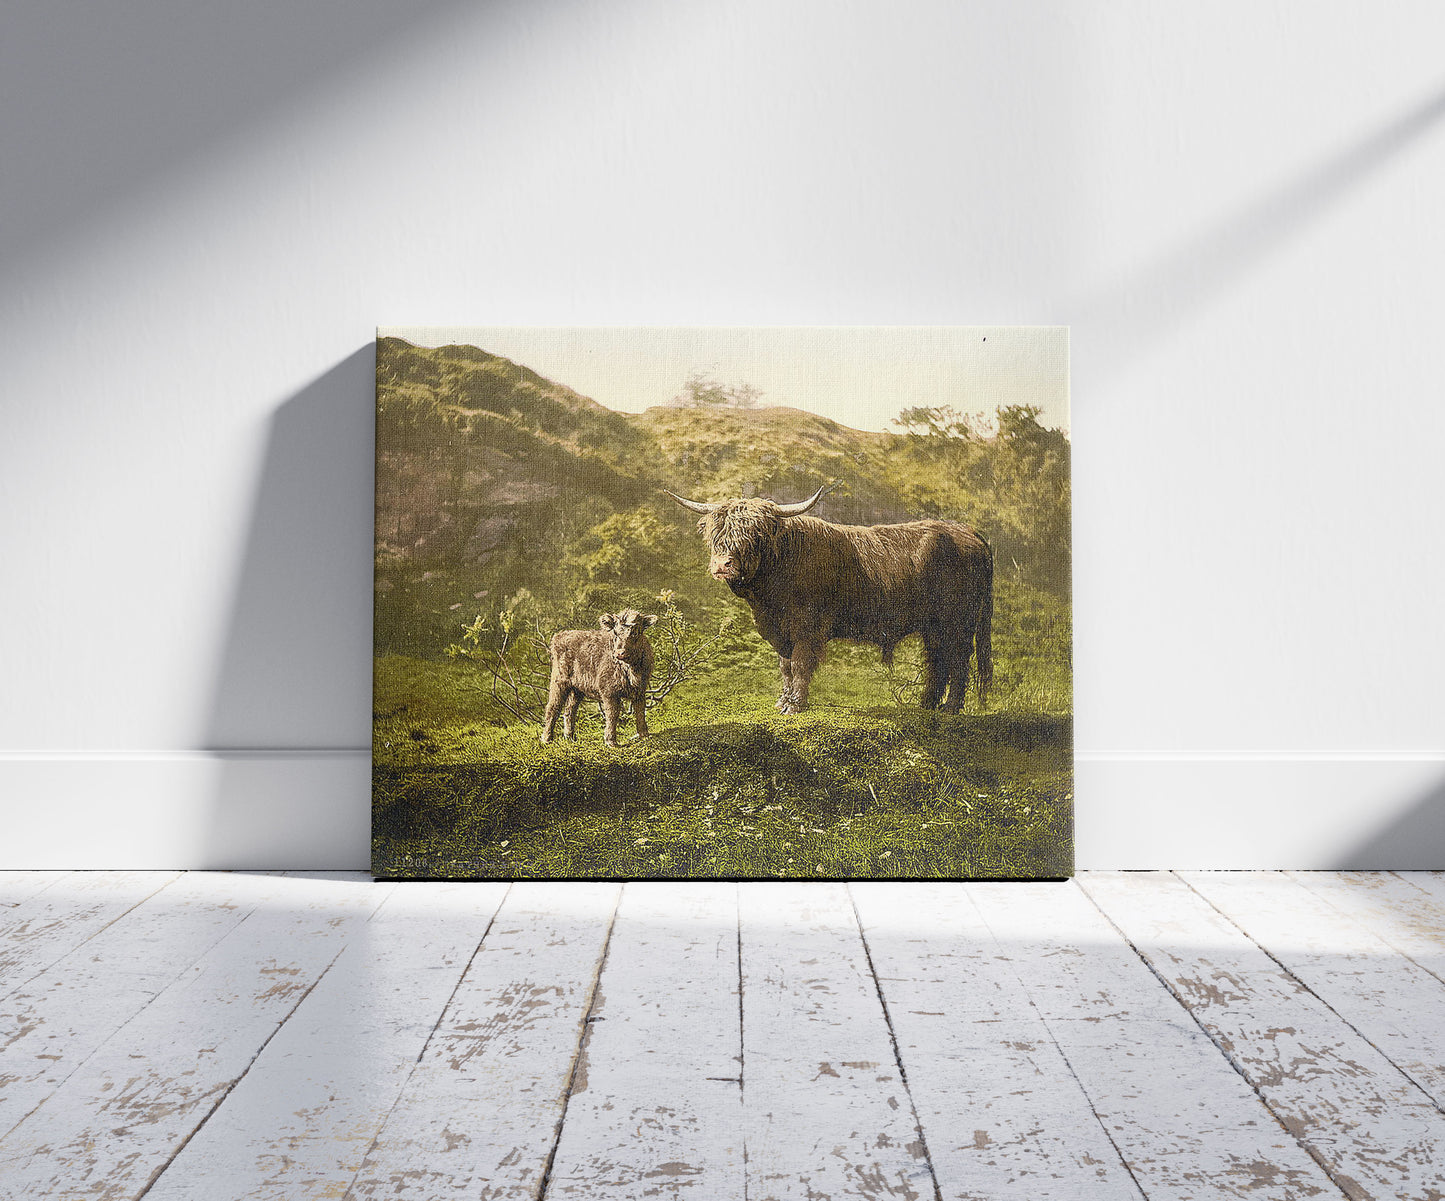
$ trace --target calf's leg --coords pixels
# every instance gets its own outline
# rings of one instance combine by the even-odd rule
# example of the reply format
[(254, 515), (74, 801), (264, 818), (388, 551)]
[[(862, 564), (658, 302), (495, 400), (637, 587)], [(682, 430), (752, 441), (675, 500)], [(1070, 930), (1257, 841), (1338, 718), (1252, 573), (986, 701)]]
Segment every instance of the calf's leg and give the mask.
[(572, 690), (564, 703), (562, 714), (564, 736), (570, 740), (576, 740), (575, 723), (577, 711), (582, 695), (579, 691)]
[[(558, 712), (567, 697), (569, 690), (560, 680), (554, 678), (550, 684), (548, 700), (545, 708), (542, 733), (540, 741), (545, 744), (551, 741)], [(570, 731), (564, 721), (564, 726), (570, 738)]]
[(608, 747), (618, 747), (616, 733), (622, 705), (621, 698), (615, 695), (603, 698), (602, 702), (604, 713), (604, 742)]

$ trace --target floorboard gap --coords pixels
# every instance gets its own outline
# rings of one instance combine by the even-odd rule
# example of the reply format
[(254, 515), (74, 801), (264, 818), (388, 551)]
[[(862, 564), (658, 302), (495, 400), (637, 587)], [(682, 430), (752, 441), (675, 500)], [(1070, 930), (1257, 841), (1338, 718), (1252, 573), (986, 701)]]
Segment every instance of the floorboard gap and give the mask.
[[(1140, 1201), (1149, 1201), (1148, 1195), (1106, 1121), (1100, 1113), (1096, 1102), (1054, 1031), (1050, 1021), (1030, 997), (1029, 1004), (1034, 1010), (1039, 1022), (1069, 1073), (1071, 1079), (1083, 1097), (1095, 1122), (1113, 1150), (1118, 1161), (1136, 1190)], [(992, 934), (993, 928), (981, 912), (979, 917)], [(1077, 879), (1069, 881), (1069, 887), (1078, 888)], [(1015, 970), (1014, 975), (1024, 984), (1022, 976)], [(998, 946), (997, 934), (994, 941)]]
[[(737, 990), (739, 1031), (738, 1054), (739, 1111), (741, 1115), (746, 1113), (745, 1018), (743, 976), (743, 950), (740, 885), (734, 882), (734, 901), (736, 928), (736, 942)], [(747, 1128), (745, 1120), (742, 1124), (741, 1148), (743, 1201), (748, 1201), (748, 1146), (746, 1132)]]
[[(118, 1037), (145, 1012), (145, 1006), (134, 1012), (117, 1026), (86, 1055), (77, 1060), (55, 1083), (49, 1094), (42, 1098), (6, 1130), (0, 1132), (0, 1141), (4, 1140), (50, 1100), (74, 1074), (85, 1066), (113, 1040)], [(190, 972), (223, 941), (231, 936), (248, 920), (255, 914), (259, 906), (253, 905), (231, 928), (218, 933), (214, 941), (199, 951), (191, 962), (184, 965), (152, 999), (158, 998)], [(144, 903), (159, 894), (164, 889), (159, 889), (139, 904)], [(126, 912), (132, 913), (139, 905)], [(64, 958), (56, 963), (64, 963)]]
[(586, 1009), (580, 1027), (577, 1046), (562, 1099), (561, 1111), (558, 1116), (554, 1136), (535, 1197), (537, 1201), (544, 1201), (549, 1187), (572, 1095), (580, 1072), (585, 1062), (601, 981), (606, 965), (617, 914), (626, 888), (625, 884), (618, 889), (597, 967), (593, 976)]
[[(1346, 1186), (1318, 1151), (1295, 1134), (1271, 1104), (1234, 1055), (1222, 1045), (1167, 978), (1155, 968), (1148, 958), (1110, 915), (1086, 890), (1080, 890), (1173, 999), (1177, 1002), (1195, 1025), (1214, 1046), (1255, 1095), (1264, 1109), (1286, 1135), (1291, 1139), (1314, 1161), (1347, 1201), (1358, 1198), (1359, 1193)], [(1173, 876), (1188, 887), (1188, 883), (1170, 871)]]
[(932, 1183), (935, 1201), (944, 1201), (927, 1141), (907, 1077), (907, 1071), (901, 1055), (892, 1018), (877, 972), (852, 887), (845, 885), (867, 966), (884, 1019), (894, 1060), (913, 1119), (914, 1127)]
[(347, 1201), (369, 1158), (375, 1150), (394, 1112), (404, 1096), (417, 1066), (423, 1061), (425, 1054), (452, 1005), (457, 992), (470, 971), (473, 962), (484, 946), (486, 939), (508, 899), (514, 885), (510, 883), (486, 924), (464, 967), (428, 1033), (410, 1071), (400, 1085), (386, 1113), (378, 1125), (366, 1150), (360, 1158), (358, 1167), (342, 1195), (342, 1201)]
[(1292, 971), (1266, 946), (1255, 938), (1238, 922), (1222, 910), (1188, 881), (1176, 876), (1183, 883), (1212, 910), (1237, 930), (1256, 947), (1301, 991), (1314, 999), (1366, 1044), (1376, 1051), (1392, 1066), (1439, 1112), (1445, 1115), (1445, 1109), (1417, 1079), (1404, 1067), (1399, 1064), (1381, 1047), (1373, 1041), (1342, 1013)]
[[(0, 995), (0, 1002), (5, 1001), (76, 951), (80, 949), (142, 905), (149, 901), (183, 877), (184, 872), (176, 872), (171, 878), (150, 892), (136, 900), (133, 904), (73, 946), (68, 948), (55, 959), (41, 966), (28, 977), (15, 983), (8, 991)], [(49, 889), (43, 889), (39, 896)]]
[(144, 1185), (135, 1195), (134, 1201), (139, 1201), (146, 1196), (246, 1076), (264, 1052), (266, 1048), (326, 976), (348, 947), (344, 942), (341, 947), (282, 1019), (271, 1031), (241, 1072), (222, 1089), (213, 1104), (161, 1165), (154, 1170)]

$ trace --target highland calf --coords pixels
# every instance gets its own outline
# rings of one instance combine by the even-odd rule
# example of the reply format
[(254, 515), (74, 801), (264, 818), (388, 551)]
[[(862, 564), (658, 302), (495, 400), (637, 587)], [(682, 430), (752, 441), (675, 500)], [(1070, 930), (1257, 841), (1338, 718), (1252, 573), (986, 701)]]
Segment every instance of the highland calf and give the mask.
[(968, 525), (939, 519), (870, 526), (840, 525), (805, 515), (825, 493), (826, 485), (806, 501), (781, 505), (761, 497), (702, 504), (668, 492), (679, 504), (700, 515), (699, 528), (710, 552), (709, 573), (750, 605), (759, 634), (778, 652), (783, 687), (777, 706), (782, 713), (797, 713), (807, 705), (811, 680), (831, 638), (878, 644), (889, 664), (897, 644), (912, 633), (921, 636), (926, 663), (922, 707), (957, 712), (963, 704), (971, 656), (977, 659), (977, 695), (982, 705), (992, 678), (991, 629), (993, 602), (993, 555), (986, 541)]
[(584, 696), (601, 702), (605, 720), (604, 742), (610, 747), (617, 747), (617, 726), (624, 700), (633, 703), (638, 739), (648, 737), (645, 712), (647, 693), (655, 656), (645, 631), (659, 619), (628, 609), (616, 614), (603, 614), (599, 619), (599, 630), (568, 630), (557, 633), (550, 642), (551, 677), (541, 739), (544, 744), (551, 740), (557, 717), (561, 711), (564, 737), (575, 740), (575, 716), (578, 705)]

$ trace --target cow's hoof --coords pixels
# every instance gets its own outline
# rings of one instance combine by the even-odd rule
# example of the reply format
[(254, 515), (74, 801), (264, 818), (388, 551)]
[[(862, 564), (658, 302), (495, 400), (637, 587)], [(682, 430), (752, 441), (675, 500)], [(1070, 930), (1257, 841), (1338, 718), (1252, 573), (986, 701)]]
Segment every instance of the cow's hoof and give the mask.
[(551, 740), (551, 737), (547, 735), (540, 736), (540, 743), (544, 745), (548, 744)]

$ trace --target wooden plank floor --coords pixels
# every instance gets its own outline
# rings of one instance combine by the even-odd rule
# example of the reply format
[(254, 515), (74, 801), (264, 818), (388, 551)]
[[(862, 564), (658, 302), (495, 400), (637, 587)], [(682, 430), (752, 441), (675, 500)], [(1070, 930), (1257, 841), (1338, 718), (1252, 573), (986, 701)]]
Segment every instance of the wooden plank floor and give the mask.
[(1066, 884), (375, 883), (359, 873), (0, 873), (0, 1198), (304, 1199), (308, 1198), (913, 1199), (920, 1201), (1273, 1198), (1445, 1199), (1445, 873), (1090, 873)]

